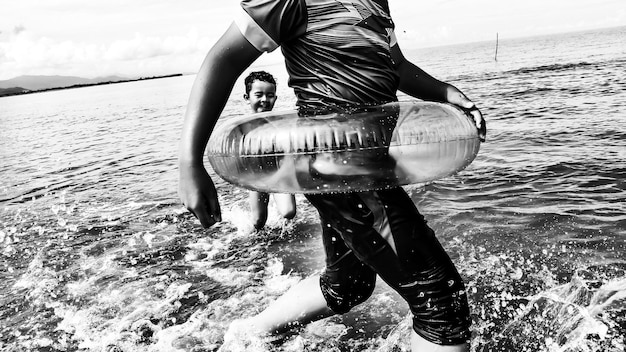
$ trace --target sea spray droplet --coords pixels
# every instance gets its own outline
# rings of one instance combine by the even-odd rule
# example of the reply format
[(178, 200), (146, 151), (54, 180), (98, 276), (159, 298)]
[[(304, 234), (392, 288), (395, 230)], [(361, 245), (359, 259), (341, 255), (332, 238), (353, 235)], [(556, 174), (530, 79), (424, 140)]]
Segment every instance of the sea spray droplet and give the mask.
[(146, 243), (149, 248), (152, 248), (153, 243), (152, 243), (155, 237), (155, 235), (151, 233), (147, 232), (142, 236), (143, 239)]

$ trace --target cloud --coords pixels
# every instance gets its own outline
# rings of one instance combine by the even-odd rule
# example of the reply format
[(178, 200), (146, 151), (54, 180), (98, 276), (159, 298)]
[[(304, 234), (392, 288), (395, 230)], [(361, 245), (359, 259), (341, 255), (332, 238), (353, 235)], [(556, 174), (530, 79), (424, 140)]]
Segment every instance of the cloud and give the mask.
[[(0, 10), (0, 80), (24, 74), (70, 74), (90, 77), (101, 74), (148, 75), (158, 73), (190, 72), (197, 70), (207, 50), (228, 25), (239, 9), (237, 2), (184, 0), (173, 2), (166, 0), (138, 0), (130, 2), (122, 0), (96, 0), (88, 2), (73, 0), (52, 0), (48, 1), (22, 0)], [(542, 0), (530, 0), (520, 3), (505, 3), (492, 0), (477, 0), (470, 3), (459, 0), (436, 0), (415, 6), (414, 0), (393, 0), (390, 4), (400, 45), (405, 49), (493, 39), (497, 31), (501, 38), (507, 38), (625, 24), (626, 10), (622, 5), (623, 0), (556, 0), (549, 2)]]
[(496, 33), (500, 33), (500, 38), (512, 38), (624, 25), (626, 21), (626, 9), (623, 5), (623, 0), (555, 0), (551, 1), (539, 0), (527, 0), (523, 2), (506, 2), (490, 0), (476, 0), (471, 2), (456, 0), (443, 0), (428, 2), (415, 6), (413, 1), (407, 0), (390, 1), (390, 8), (396, 24), (397, 35), (401, 45), (407, 49), (427, 46), (444, 45), (476, 41), (492, 40)]
[(26, 30), (26, 28), (22, 25), (18, 25), (14, 27), (12, 33), (13, 31), (13, 34), (17, 35)]
[(148, 37), (140, 33), (136, 33), (132, 39), (114, 41), (107, 49), (104, 56), (105, 60), (126, 60), (147, 59), (162, 56), (183, 54), (187, 54), (196, 52), (202, 48), (202, 41), (199, 37), (196, 31), (192, 31), (185, 36), (168, 36), (164, 38), (155, 36)]
[(7, 41), (0, 42), (0, 79), (6, 79), (25, 74), (46, 74), (75, 75), (92, 77), (114, 73), (131, 76), (174, 73), (194, 71), (199, 67), (202, 58), (212, 43), (210, 38), (199, 36), (198, 31), (192, 30), (185, 35), (160, 37), (156, 36), (146, 36), (137, 32), (132, 38), (101, 44), (96, 44), (66, 40), (62, 41), (48, 38), (33, 38), (27, 35), (13, 36)]
[[(22, 25), (17, 25), (12, 28), (8, 30), (4, 29), (0, 30), (0, 42), (8, 40), (13, 37), (18, 35), (23, 32), (26, 31), (26, 27)], [(1, 51), (0, 55), (2, 55)]]
[(139, 0), (131, 2), (120, 0), (81, 2), (74, 0), (50, 0), (43, 3), (35, 0), (23, 0), (8, 8), (0, 11), (0, 80), (26, 74), (43, 74), (76, 75), (90, 77), (102, 74), (122, 74), (130, 76), (196, 71), (208, 49), (228, 25), (233, 17), (233, 10), (238, 8), (237, 3), (225, 2), (209, 3), (192, 0), (182, 0), (175, 3), (165, 0)]

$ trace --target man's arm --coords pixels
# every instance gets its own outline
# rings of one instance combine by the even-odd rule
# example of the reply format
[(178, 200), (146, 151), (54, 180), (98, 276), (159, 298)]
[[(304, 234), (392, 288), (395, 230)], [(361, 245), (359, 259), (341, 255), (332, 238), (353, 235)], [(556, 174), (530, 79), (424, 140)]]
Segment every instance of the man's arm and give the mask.
[(183, 203), (200, 221), (204, 227), (209, 227), (222, 219), (215, 187), (204, 167), (203, 160), (204, 151), (211, 133), (226, 103), (236, 81), (243, 71), (262, 54), (253, 45), (248, 42), (235, 25), (233, 23), (211, 49), (207, 55), (198, 73), (192, 88), (188, 104), (180, 143), (179, 156), (180, 177), (179, 188), (179, 195)]
[(449, 84), (436, 79), (406, 59), (397, 44), (391, 48), (392, 59), (393, 59), (400, 78), (399, 86), (399, 90), (407, 94), (420, 99), (443, 102), (447, 102), (458, 106), (469, 112), (472, 116), (478, 130), (479, 138), (484, 142), (486, 134), (486, 123), (481, 113), (472, 101), (467, 98), (459, 89)]

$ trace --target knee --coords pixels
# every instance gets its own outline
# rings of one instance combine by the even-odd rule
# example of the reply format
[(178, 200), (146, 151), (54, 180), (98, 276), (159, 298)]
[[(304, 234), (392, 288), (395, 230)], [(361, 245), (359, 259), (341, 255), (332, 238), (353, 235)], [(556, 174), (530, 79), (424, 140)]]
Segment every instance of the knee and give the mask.
[(256, 230), (260, 230), (264, 228), (267, 218), (268, 217), (253, 217), (252, 221), (253, 225)]
[(264, 227), (268, 217), (268, 213), (266, 209), (260, 208), (256, 208), (258, 209), (253, 209), (250, 216), (251, 216), (251, 220), (253, 225), (255, 229), (259, 230), (263, 228)]
[(295, 199), (293, 195), (287, 194), (274, 194), (274, 200), (279, 211), (283, 218), (290, 220), (294, 218), (296, 214), (296, 210)]
[(413, 330), (426, 340), (438, 345), (461, 345), (466, 343), (471, 336), (470, 330), (471, 320), (469, 306), (464, 286), (459, 278), (455, 284), (451, 285), (447, 283), (420, 288), (427, 293), (422, 297), (407, 297), (410, 308), (413, 314)]
[(374, 290), (376, 277), (353, 277), (343, 282), (331, 282), (327, 276), (322, 275), (320, 282), (323, 295), (327, 302), (328, 307), (336, 313), (341, 314), (348, 312), (354, 307), (366, 301), (372, 294)]
[(290, 220), (294, 218), (296, 214), (296, 210), (294, 206), (293, 208), (286, 209), (282, 211), (282, 214), (283, 218)]

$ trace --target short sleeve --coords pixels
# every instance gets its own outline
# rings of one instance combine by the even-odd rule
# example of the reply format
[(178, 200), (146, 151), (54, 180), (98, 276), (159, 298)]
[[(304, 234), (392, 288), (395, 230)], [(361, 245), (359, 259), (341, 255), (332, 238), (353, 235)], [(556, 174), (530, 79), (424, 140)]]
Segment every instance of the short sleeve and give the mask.
[(303, 33), (306, 29), (307, 14), (305, 0), (243, 0), (241, 3), (241, 10), (235, 22), (244, 37), (259, 50), (269, 52), (274, 50), (282, 43), (291, 39)]
[(393, 29), (390, 29), (389, 32), (390, 43), (389, 46), (392, 47), (397, 44), (397, 38)]

